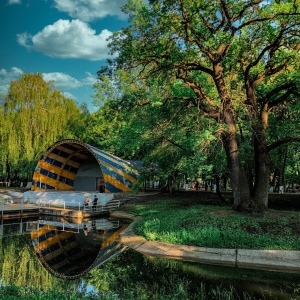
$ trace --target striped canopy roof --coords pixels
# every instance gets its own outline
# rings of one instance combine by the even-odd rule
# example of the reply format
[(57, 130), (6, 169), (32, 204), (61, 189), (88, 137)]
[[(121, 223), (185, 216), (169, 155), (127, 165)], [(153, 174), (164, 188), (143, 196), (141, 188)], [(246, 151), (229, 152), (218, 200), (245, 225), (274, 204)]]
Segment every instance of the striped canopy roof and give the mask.
[(75, 183), (77, 173), (83, 163), (89, 159), (94, 158), (96, 163), (99, 165), (104, 182), (106, 193), (126, 192), (131, 191), (133, 186), (137, 179), (138, 173), (137, 171), (130, 162), (119, 158), (90, 145), (77, 140), (68, 139), (57, 142), (44, 153), (38, 163), (34, 171), (31, 190), (74, 190), (74, 181)]

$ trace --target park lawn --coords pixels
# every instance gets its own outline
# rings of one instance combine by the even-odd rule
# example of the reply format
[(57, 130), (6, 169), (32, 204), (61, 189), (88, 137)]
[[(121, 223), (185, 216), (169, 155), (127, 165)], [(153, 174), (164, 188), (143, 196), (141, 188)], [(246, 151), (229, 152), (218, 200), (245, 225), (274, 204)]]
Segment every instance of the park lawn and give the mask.
[(136, 234), (144, 237), (149, 241), (155, 241), (186, 245), (205, 247), (251, 249), (286, 250), (300, 250), (300, 211), (286, 211), (269, 209), (264, 216), (234, 212), (229, 205), (220, 205), (214, 200), (203, 200), (202, 198), (192, 197), (185, 195), (175, 197), (159, 194), (160, 195), (141, 197), (135, 201), (131, 201), (126, 204), (123, 209), (136, 215), (144, 217), (134, 225), (134, 230)]

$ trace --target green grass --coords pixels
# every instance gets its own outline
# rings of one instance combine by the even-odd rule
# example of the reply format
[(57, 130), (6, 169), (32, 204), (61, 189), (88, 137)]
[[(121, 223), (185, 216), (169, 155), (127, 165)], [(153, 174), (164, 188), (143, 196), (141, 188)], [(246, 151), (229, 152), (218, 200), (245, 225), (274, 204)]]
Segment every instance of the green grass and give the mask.
[(161, 286), (153, 287), (150, 292), (148, 285), (138, 284), (135, 288), (135, 293), (129, 290), (128, 290), (125, 296), (113, 295), (95, 295), (86, 295), (74, 292), (71, 296), (67, 293), (60, 293), (53, 291), (44, 292), (30, 288), (25, 288), (12, 285), (12, 286), (0, 287), (0, 299), (11, 300), (16, 300), (20, 299), (25, 300), (52, 300), (56, 299), (63, 300), (134, 300), (148, 300), (153, 299), (160, 300), (197, 299), (197, 300), (216, 299), (232, 300), (236, 299), (245, 300), (255, 300), (256, 298), (249, 295), (245, 292), (240, 298), (233, 287), (228, 288), (224, 288), (221, 286), (214, 288), (208, 291), (205, 290), (205, 285), (201, 283), (199, 288), (196, 294), (191, 294), (187, 289), (188, 284), (182, 280), (179, 284), (176, 280), (176, 284), (171, 288), (172, 292), (167, 288)]
[(131, 212), (144, 218), (138, 222), (134, 226), (135, 233), (146, 238), (147, 240), (165, 242), (177, 244), (207, 247), (230, 248), (284, 250), (300, 250), (300, 212), (286, 211), (281, 211), (278, 217), (278, 211), (269, 210), (264, 217), (256, 217), (252, 215), (234, 213), (229, 206), (204, 205), (201, 201), (197, 201), (186, 198), (181, 199), (168, 197), (163, 197), (150, 202), (148, 198), (144, 203), (129, 204), (126, 209)]

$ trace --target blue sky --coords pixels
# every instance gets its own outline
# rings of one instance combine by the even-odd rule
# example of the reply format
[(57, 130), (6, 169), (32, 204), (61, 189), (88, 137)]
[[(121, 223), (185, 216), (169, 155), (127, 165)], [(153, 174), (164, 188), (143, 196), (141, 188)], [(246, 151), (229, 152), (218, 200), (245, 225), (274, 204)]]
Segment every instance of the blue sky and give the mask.
[(91, 113), (95, 110), (92, 97), (93, 92), (93, 85), (96, 81), (97, 77), (96, 73), (109, 57), (106, 38), (113, 32), (127, 26), (127, 17), (120, 11), (120, 6), (126, 3), (126, 0), (0, 0), (0, 23), (1, 33), (0, 56), (0, 94), (6, 94), (8, 90), (11, 80), (17, 80), (23, 73), (41, 73), (45, 81), (54, 80), (56, 88), (63, 92), (66, 96), (74, 99), (79, 104), (86, 102)]

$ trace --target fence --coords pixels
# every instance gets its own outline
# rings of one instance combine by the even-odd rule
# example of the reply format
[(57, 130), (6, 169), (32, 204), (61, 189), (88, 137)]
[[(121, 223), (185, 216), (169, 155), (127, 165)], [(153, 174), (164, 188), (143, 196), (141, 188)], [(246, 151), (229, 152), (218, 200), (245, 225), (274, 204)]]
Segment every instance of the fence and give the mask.
[[(39, 210), (42, 208), (60, 208), (64, 210), (66, 209), (72, 209), (80, 211), (82, 210), (84, 213), (107, 212), (114, 209), (119, 208), (121, 204), (121, 201), (117, 199), (114, 199), (103, 205), (101, 204), (94, 205), (90, 202), (87, 206), (83, 206), (81, 202), (76, 202), (76, 204), (74, 207), (74, 202), (61, 200), (60, 199), (59, 204), (57, 201), (53, 202), (48, 202), (46, 203), (41, 200), (37, 200), (36, 204)], [(21, 203), (18, 204), (18, 208), (11, 209), (14, 211), (19, 211), (23, 214), (24, 209), (28, 209), (30, 205), (27, 204), (31, 203), (31, 207), (36, 205), (31, 201), (29, 196), (25, 204), (23, 198), (21, 199)], [(7, 198), (0, 197), (0, 203), (1, 215), (3, 219), (4, 209), (5, 205), (11, 200)], [(72, 205), (67, 206), (71, 203)]]
[(95, 205), (94, 206), (92, 202), (90, 202), (86, 205), (81, 206), (83, 205), (82, 204), (81, 202), (77, 202), (77, 205), (75, 206), (74, 207), (74, 202), (61, 200), (61, 202), (62, 206), (58, 206), (57, 203), (42, 203), (39, 199), (38, 204), (39, 208), (43, 207), (45, 208), (49, 208), (53, 207), (57, 208), (61, 207), (65, 210), (68, 205), (68, 203), (72, 203), (73, 205), (68, 208), (72, 207), (73, 208), (78, 207), (78, 211), (81, 211), (81, 208), (84, 213), (104, 212), (108, 212), (113, 209), (119, 208), (121, 204), (121, 201), (117, 199), (113, 199), (105, 204), (104, 205), (100, 204)]
[(104, 205), (99, 204), (95, 205), (92, 204), (94, 203), (88, 203), (88, 205), (83, 206), (83, 212), (89, 213), (90, 212), (107, 212), (113, 209), (119, 208), (121, 203), (120, 200), (115, 199), (110, 201)]
[(5, 205), (10, 204), (14, 203), (13, 202), (12, 198), (11, 197), (6, 195), (1, 195), (0, 193), (0, 199), (1, 215), (2, 219), (4, 214), (4, 209)]
[(79, 202), (74, 202), (70, 201), (60, 200), (60, 203), (63, 205), (58, 205), (57, 201), (54, 203), (50, 203), (52, 202), (45, 203), (40, 200), (38, 200), (38, 204), (39, 210), (41, 207), (54, 208), (60, 208), (60, 207), (64, 209), (65, 210), (68, 203), (77, 204), (79, 204), (75, 206), (73, 205), (68, 207), (78, 207), (79, 212), (81, 209), (81, 203)]

